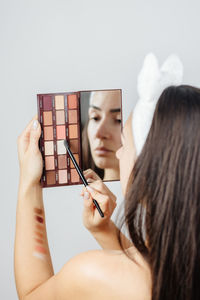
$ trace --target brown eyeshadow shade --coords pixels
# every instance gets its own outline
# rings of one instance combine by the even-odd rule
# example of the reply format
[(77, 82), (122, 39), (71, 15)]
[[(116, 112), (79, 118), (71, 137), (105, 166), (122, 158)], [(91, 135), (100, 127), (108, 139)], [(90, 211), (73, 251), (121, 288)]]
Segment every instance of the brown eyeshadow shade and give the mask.
[(48, 95), (47, 96), (43, 96), (43, 109), (46, 110), (52, 110), (52, 97)]
[(64, 125), (58, 125), (60, 126), (56, 126), (56, 131), (57, 139), (60, 140), (65, 139), (66, 138), (66, 134), (65, 127)]
[(54, 156), (46, 156), (45, 159), (45, 169), (48, 170), (54, 170), (55, 168)]
[(41, 246), (35, 246), (35, 250), (43, 254), (46, 254), (47, 253), (46, 249)]
[(52, 185), (56, 183), (55, 176), (55, 171), (47, 171), (46, 174), (47, 185)]
[(41, 240), (43, 238), (43, 234), (39, 232), (36, 231), (35, 233)]
[(69, 136), (70, 140), (72, 138), (78, 138), (78, 126), (76, 125), (69, 125)]
[(38, 208), (34, 208), (34, 212), (37, 214), (42, 215), (43, 214), (43, 210)]
[(67, 170), (60, 170), (58, 171), (59, 179), (59, 184), (63, 184), (67, 183), (68, 179), (67, 181)]
[(79, 176), (76, 170), (77, 169), (71, 169), (71, 182), (74, 183), (81, 181), (80, 180)]
[(40, 223), (44, 223), (44, 219), (43, 218), (39, 216), (35, 216), (35, 219)]
[(59, 125), (66, 123), (65, 122), (65, 117), (64, 110), (60, 110), (56, 111), (56, 124)]
[(36, 225), (36, 229), (41, 231), (45, 230), (44, 229), (43, 225), (37, 224)]
[(52, 119), (52, 112), (50, 111), (44, 111), (43, 114), (43, 124), (46, 125), (52, 125), (53, 124)]
[(77, 110), (70, 110), (69, 109), (68, 114), (69, 123), (77, 123)]
[[(74, 154), (74, 157), (78, 165), (79, 165), (79, 155), (78, 154)], [(74, 168), (74, 166), (72, 161), (70, 158), (70, 168)]]
[(35, 241), (40, 244), (43, 244), (43, 240), (41, 240), (37, 238), (35, 238)]
[(78, 153), (78, 140), (76, 139), (75, 140), (71, 140), (69, 141), (70, 147), (70, 151), (71, 149), (72, 153)]
[(76, 109), (77, 107), (77, 95), (68, 95), (68, 108), (71, 109)]
[(61, 169), (66, 169), (67, 167), (67, 162), (66, 155), (59, 155), (58, 158), (58, 168)]
[(51, 126), (47, 126), (49, 127), (44, 126), (44, 140), (53, 140), (53, 127)]

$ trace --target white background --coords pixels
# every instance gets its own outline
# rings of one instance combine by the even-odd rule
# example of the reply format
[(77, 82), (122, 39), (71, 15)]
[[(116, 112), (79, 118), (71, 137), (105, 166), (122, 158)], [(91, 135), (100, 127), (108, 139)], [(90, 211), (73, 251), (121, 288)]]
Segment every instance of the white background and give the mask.
[[(13, 258), (17, 188), (19, 176), (16, 142), (17, 137), (31, 118), (37, 113), (36, 94), (41, 93), (86, 90), (92, 89), (121, 88), (123, 92), (123, 115), (125, 120), (137, 100), (136, 79), (144, 57), (149, 51), (153, 51), (161, 62), (170, 54), (174, 52), (178, 54), (184, 63), (184, 82), (199, 86), (200, 66), (199, 54), (200, 40), (200, 23), (199, 12), (200, 6), (198, 0), (170, 0), (166, 1), (158, 0), (103, 0), (99, 1), (93, 0), (0, 0), (0, 98), (1, 112), (0, 123), (1, 133), (0, 178), (1, 200), (0, 229), (0, 299), (11, 300), (17, 299), (15, 288), (13, 269)], [(56, 273), (69, 258), (83, 251), (99, 248), (96, 242), (82, 225), (82, 200), (79, 194), (82, 186), (54, 188), (44, 189), (44, 198), (49, 242), (54, 266)], [(118, 203), (122, 202), (122, 197), (119, 182), (107, 184), (119, 197)]]

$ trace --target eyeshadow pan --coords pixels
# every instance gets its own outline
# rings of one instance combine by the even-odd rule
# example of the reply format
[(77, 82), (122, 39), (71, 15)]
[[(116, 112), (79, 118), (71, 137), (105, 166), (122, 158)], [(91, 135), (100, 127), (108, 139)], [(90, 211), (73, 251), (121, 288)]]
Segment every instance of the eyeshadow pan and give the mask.
[(43, 106), (44, 110), (51, 110), (52, 108), (52, 96), (48, 95), (47, 96), (43, 96)]
[(46, 173), (47, 185), (52, 185), (56, 183), (55, 176), (55, 171), (47, 171)]
[(55, 106), (56, 110), (60, 110), (64, 109), (64, 96), (62, 95), (56, 95), (55, 98)]
[(60, 170), (58, 171), (59, 179), (59, 184), (62, 184), (67, 183), (67, 170)]
[(78, 153), (78, 140), (76, 139), (74, 140), (70, 140), (69, 142), (70, 148), (73, 154), (74, 153)]
[(79, 182), (80, 178), (79, 180), (79, 176), (76, 170), (77, 169), (71, 169), (71, 182), (74, 183)]
[(67, 162), (66, 155), (59, 155), (58, 158), (58, 168), (61, 169), (66, 169), (67, 167)]
[(53, 127), (51, 126), (47, 126), (49, 127), (44, 126), (44, 140), (53, 140)]
[[(74, 157), (78, 165), (79, 165), (79, 155), (78, 154), (74, 154)], [(74, 166), (72, 161), (70, 158), (70, 168), (74, 168)]]
[(64, 141), (63, 140), (59, 140), (58, 142), (57, 140), (57, 153), (60, 154), (66, 154), (66, 149), (64, 145)]
[(77, 95), (73, 94), (72, 95), (68, 95), (68, 108), (71, 109), (76, 109), (77, 107)]
[(54, 170), (55, 168), (54, 156), (46, 156), (45, 159), (45, 169), (48, 170)]
[(65, 127), (64, 125), (60, 125), (56, 126), (56, 131), (57, 139), (61, 140), (59, 139), (65, 139), (66, 138), (66, 134)]
[(50, 111), (46, 111), (44, 112), (43, 113), (43, 124), (46, 125), (52, 125), (53, 121), (52, 123), (52, 112)]
[(69, 123), (77, 123), (77, 110), (69, 110)]
[(58, 125), (66, 123), (65, 122), (65, 115), (64, 110), (60, 110), (56, 111), (56, 124)]
[(69, 125), (69, 136), (70, 140), (72, 138), (78, 138), (78, 126), (76, 125)]
[(45, 141), (44, 144), (45, 151), (45, 155), (53, 155), (54, 153), (53, 141)]

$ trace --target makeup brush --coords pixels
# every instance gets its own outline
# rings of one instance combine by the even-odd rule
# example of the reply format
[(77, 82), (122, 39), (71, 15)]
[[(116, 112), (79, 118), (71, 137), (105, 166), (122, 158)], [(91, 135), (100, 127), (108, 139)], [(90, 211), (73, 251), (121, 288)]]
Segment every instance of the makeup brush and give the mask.
[[(64, 145), (67, 150), (70, 157), (81, 179), (82, 180), (85, 187), (88, 186), (88, 183), (82, 172), (73, 155), (69, 147), (67, 140), (64, 140)], [(92, 199), (98, 211), (102, 218), (103, 216), (104, 218), (104, 214), (101, 209), (98, 203), (95, 199)]]

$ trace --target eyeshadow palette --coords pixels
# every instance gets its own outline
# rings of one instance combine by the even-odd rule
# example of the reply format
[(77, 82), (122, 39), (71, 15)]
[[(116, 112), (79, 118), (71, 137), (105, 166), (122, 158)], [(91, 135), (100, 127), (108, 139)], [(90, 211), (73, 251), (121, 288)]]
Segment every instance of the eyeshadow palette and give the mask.
[(41, 125), (42, 132), (39, 144), (44, 163), (43, 173), (41, 179), (41, 183), (43, 187), (49, 187), (66, 185), (81, 184), (80, 178), (69, 157), (65, 147), (64, 146), (64, 138), (68, 141), (71, 150), (74, 155), (76, 160), (81, 168), (81, 152), (80, 115), (80, 92), (74, 93), (65, 93), (39, 94), (37, 95), (38, 109), (38, 119)]

